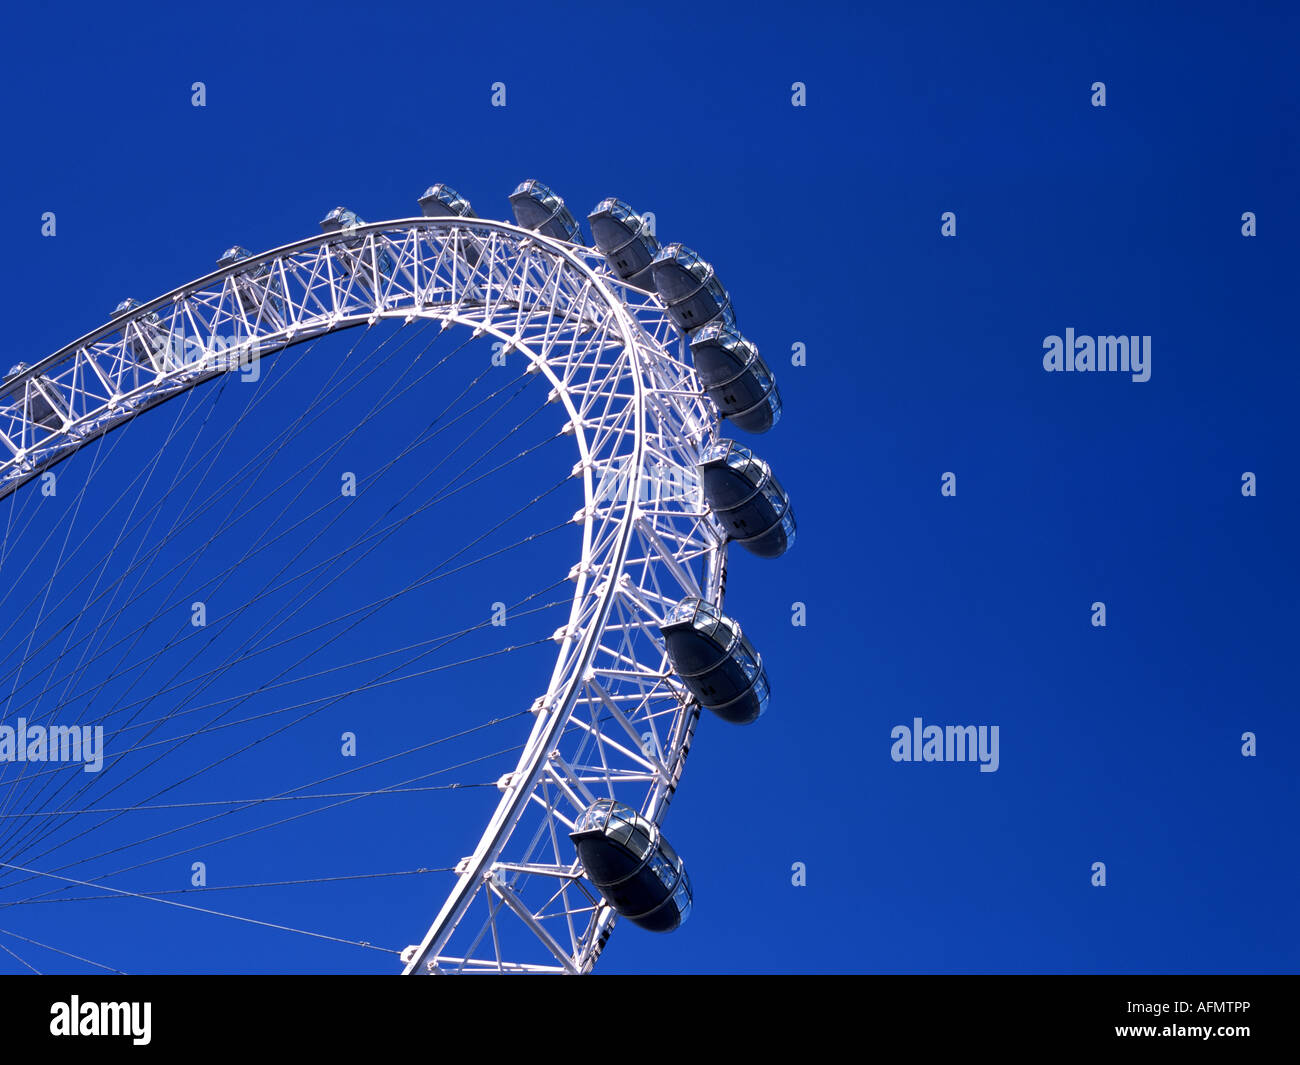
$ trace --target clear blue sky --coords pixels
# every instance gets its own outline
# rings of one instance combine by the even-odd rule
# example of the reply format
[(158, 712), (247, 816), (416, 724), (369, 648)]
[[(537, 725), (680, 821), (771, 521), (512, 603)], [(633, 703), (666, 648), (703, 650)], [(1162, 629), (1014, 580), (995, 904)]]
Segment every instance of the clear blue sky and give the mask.
[[(428, 183), (451, 183), (486, 217), (508, 217), (507, 193), (526, 176), (550, 182), (581, 217), (606, 194), (656, 213), (660, 238), (683, 241), (715, 264), (747, 333), (776, 369), (787, 411), (779, 427), (753, 443), (793, 493), (800, 541), (776, 563), (734, 553), (727, 602), (765, 656), (775, 695), (768, 715), (748, 729), (705, 720), (665, 828), (695, 881), (696, 911), (671, 937), (620, 927), (601, 963), (602, 971), (1141, 972), (1295, 971), (1299, 965), (1295, 656), (1298, 586), (1296, 287), (1300, 17), (1287, 5), (804, 4), (413, 5), (339, 4), (26, 8), (12, 15), (0, 70), (8, 152), (0, 186), (10, 217), (8, 361), (33, 361), (98, 325), (124, 295), (149, 299), (205, 272), (232, 242), (260, 251), (312, 234), (327, 209), (344, 203), (369, 220), (409, 216)], [(0, 909), (0, 927), (132, 968), (388, 970), (382, 956), (190, 922), (131, 901)], [(373, 825), (360, 804), (331, 827), (250, 840), (211, 859), (225, 883), (439, 865), (445, 858), (413, 823)], [(346, 907), (348, 934), (399, 946), (419, 939), (435, 892), (426, 879), (397, 887), (335, 885), (292, 905), (211, 896), (200, 902), (316, 928)], [(1152, 378), (1043, 372), (1043, 339), (1066, 332), (1151, 336)], [(894, 763), (889, 732), (913, 721), (999, 726), (1000, 766)], [(513, 710), (544, 685), (545, 662), (519, 656), (520, 675), (495, 678)], [(349, 460), (373, 469), (402, 434), (397, 427), (358, 440)], [(133, 884), (185, 887), (189, 861), (179, 859)], [(402, 706), (404, 722), (462, 691), (432, 689)], [(418, 566), (430, 544), (408, 540), (388, 564)], [(190, 929), (208, 937), (202, 958), (177, 950)], [(317, 737), (319, 766), (346, 713)], [(57, 212), (58, 237), (39, 235), (43, 211)], [(807, 628), (790, 626), (792, 602), (807, 603)], [(190, 106), (192, 82), (206, 82), (207, 107)], [(807, 83), (807, 107), (791, 107), (793, 82)], [(1242, 497), (1242, 472), (1257, 474), (1258, 496)], [(789, 366), (792, 344), (806, 344), (807, 367)], [(943, 472), (957, 474), (957, 496), (940, 496)], [(1257, 757), (1241, 756), (1244, 731), (1258, 735)], [(488, 104), (496, 81), (507, 84), (507, 107)], [(792, 863), (807, 863), (807, 887), (791, 885)], [(1093, 602), (1106, 602), (1107, 627), (1091, 625)], [(402, 631), (426, 632), (424, 614), (410, 613)], [(956, 237), (940, 236), (945, 211), (956, 212)], [(1106, 107), (1090, 105), (1095, 81), (1106, 83)], [(1106, 862), (1107, 886), (1090, 885), (1096, 861)], [(51, 969), (75, 964), (32, 950)]]

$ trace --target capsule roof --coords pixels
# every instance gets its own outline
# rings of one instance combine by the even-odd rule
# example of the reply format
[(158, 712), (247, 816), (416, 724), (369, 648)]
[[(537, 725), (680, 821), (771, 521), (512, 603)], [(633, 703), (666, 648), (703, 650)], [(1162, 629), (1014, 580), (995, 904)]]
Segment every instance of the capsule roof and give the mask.
[[(124, 315), (128, 315), (132, 311), (145, 305), (137, 299), (132, 299), (128, 296), (116, 305), (108, 319), (119, 319)], [(152, 311), (139, 320), (154, 325), (159, 324), (159, 316), (156, 311)]]
[[(597, 218), (607, 219), (620, 224), (620, 232), (628, 234), (634, 234), (647, 224), (645, 218), (624, 201), (616, 197), (606, 197), (600, 201), (588, 216), (589, 220)], [(597, 244), (603, 251), (607, 245), (598, 240)], [(615, 248), (622, 245), (612, 243), (611, 247)], [(631, 239), (625, 235), (624, 240)]]
[(367, 224), (356, 213), (343, 206), (338, 206), (330, 211), (320, 223), (321, 229), (327, 233), (337, 232), (342, 229)]
[(443, 217), (454, 216), (470, 218), (477, 217), (471, 207), (470, 202), (447, 184), (437, 183), (430, 186), (418, 200), (423, 213), (427, 217)]
[(796, 525), (789, 497), (765, 462), (734, 441), (725, 441), (708, 449), (699, 463), (702, 487), (711, 509), (729, 537), (760, 557), (775, 558), (784, 553), (794, 542)]
[(249, 250), (238, 244), (227, 249), (217, 260), (217, 265), (223, 268), (244, 260), (250, 258), (252, 254)]
[(687, 283), (683, 284), (680, 294), (687, 294), (700, 284), (704, 283), (714, 275), (714, 270), (711, 264), (702, 258), (697, 252), (680, 242), (674, 242), (662, 247), (655, 257), (656, 264), (674, 264), (695, 280), (696, 285), (692, 287)]
[(509, 199), (518, 225), (538, 232), (545, 236), (575, 244), (584, 244), (579, 225), (561, 198), (547, 185), (535, 179), (528, 179), (521, 183), (510, 195)]

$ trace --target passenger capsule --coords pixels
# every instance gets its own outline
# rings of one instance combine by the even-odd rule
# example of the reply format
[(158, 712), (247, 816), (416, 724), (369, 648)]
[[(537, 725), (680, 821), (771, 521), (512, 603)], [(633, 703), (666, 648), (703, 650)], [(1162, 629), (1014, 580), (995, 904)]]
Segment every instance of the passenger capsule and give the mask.
[(769, 703), (770, 689), (761, 659), (736, 622), (702, 599), (685, 598), (673, 608), (660, 626), (669, 660), (687, 688), (701, 704), (732, 724), (750, 724), (762, 715)]
[[(126, 351), (135, 362), (144, 367), (163, 372), (166, 368), (166, 354), (168, 346), (168, 334), (156, 312), (151, 313), (124, 327)], [(136, 299), (127, 297), (117, 305), (110, 317), (114, 319), (130, 313), (142, 305)]]
[[(363, 281), (367, 280), (371, 265), (368, 256), (362, 256), (364, 245), (363, 238), (341, 239), (336, 246), (341, 250), (340, 258), (346, 269)], [(324, 233), (337, 233), (366, 225), (365, 221), (348, 208), (340, 206), (330, 211), (319, 224)], [(380, 275), (386, 277), (391, 273), (393, 263), (386, 249), (378, 248), (378, 267)]]
[(29, 422), (53, 430), (58, 430), (70, 420), (70, 412), (66, 401), (56, 385), (45, 375), (22, 379), (18, 377), (29, 367), (24, 363), (19, 363), (11, 368), (0, 386), (0, 402), (10, 403), (20, 411), (23, 418)]
[(721, 323), (715, 322), (697, 331), (690, 340), (692, 356), (703, 387), (722, 415), (744, 431), (757, 434), (766, 432), (778, 422), (781, 412), (781, 402), (774, 378), (755, 346), (738, 332)]
[(446, 184), (438, 183), (428, 188), (418, 201), (424, 217), (455, 217), (476, 218), (477, 216), (471, 207), (470, 202)]
[(236, 245), (229, 248), (221, 255), (217, 261), (217, 265), (222, 268), (228, 267), (251, 257), (251, 253), (246, 248)]
[(644, 929), (666, 933), (679, 927), (689, 915), (692, 901), (690, 882), (682, 860), (662, 837), (658, 827), (629, 806), (612, 799), (599, 799), (583, 812), (570, 836), (587, 877), (616, 912)]
[(367, 224), (356, 213), (345, 207), (339, 206), (330, 211), (320, 223), (320, 227), (324, 233), (333, 233)]
[[(265, 300), (270, 299), (272, 308), (279, 310), (279, 302), (274, 296), (269, 296), (267, 280), (271, 272), (265, 264), (260, 264), (235, 279), (235, 286), (244, 313), (255, 316), (262, 308)], [(242, 246), (236, 245), (227, 249), (217, 260), (217, 265), (221, 268), (229, 267), (252, 257), (252, 253)]]
[[(472, 209), (469, 201), (447, 185), (439, 183), (429, 187), (418, 200), (425, 217), (462, 217), (468, 219), (476, 219), (477, 215)], [(462, 235), (456, 240), (462, 255), (471, 266), (476, 266), (482, 256), (483, 246), (482, 239), (469, 235)]]
[(660, 247), (647, 218), (638, 213), (622, 200), (611, 197), (601, 201), (588, 217), (595, 244), (604, 255), (617, 276), (643, 289), (652, 289), (654, 285), (649, 267)]
[(773, 475), (769, 466), (747, 449), (731, 440), (709, 448), (699, 465), (703, 490), (711, 509), (730, 537), (760, 557), (775, 558), (783, 554), (794, 542), (796, 525), (789, 497)]
[(517, 224), (521, 227), (533, 230), (545, 236), (579, 245), (584, 243), (579, 225), (561, 198), (543, 183), (534, 179), (530, 179), (521, 183), (509, 197)]
[(663, 300), (670, 317), (680, 330), (690, 333), (715, 320), (734, 327), (735, 323), (728, 294), (716, 277), (713, 266), (702, 259), (692, 250), (679, 243), (672, 243), (660, 249), (651, 264), (654, 287)]

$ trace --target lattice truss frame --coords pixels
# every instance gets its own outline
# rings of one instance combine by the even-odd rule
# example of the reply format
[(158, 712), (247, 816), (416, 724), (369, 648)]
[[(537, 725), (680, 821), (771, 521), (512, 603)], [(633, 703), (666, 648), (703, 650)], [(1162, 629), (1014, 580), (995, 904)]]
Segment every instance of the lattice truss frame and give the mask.
[(402, 954), (406, 972), (587, 972), (612, 931), (616, 916), (586, 880), (567, 835), (581, 810), (599, 797), (616, 797), (659, 825), (679, 780), (699, 715), (698, 705), (671, 672), (657, 624), (680, 597), (696, 594), (721, 607), (725, 578), (725, 538), (706, 508), (696, 468), (701, 452), (717, 437), (718, 415), (701, 392), (686, 346), (655, 295), (618, 281), (599, 253), (498, 221), (418, 218), (367, 224), (299, 242), (235, 263), (129, 312), (9, 379), (0, 393), (0, 499), (107, 432), (170, 398), (224, 373), (246, 372), (252, 361), (322, 334), (392, 319), (432, 318), (496, 338), (508, 356), (518, 352), (552, 383), (551, 400), (563, 404), (580, 458), (572, 471), (583, 483), (582, 554), (570, 573), (575, 589), (568, 623), (554, 635), (559, 648), (550, 683), (532, 707), (533, 726), (515, 770), (501, 779), (499, 804), (422, 941)]

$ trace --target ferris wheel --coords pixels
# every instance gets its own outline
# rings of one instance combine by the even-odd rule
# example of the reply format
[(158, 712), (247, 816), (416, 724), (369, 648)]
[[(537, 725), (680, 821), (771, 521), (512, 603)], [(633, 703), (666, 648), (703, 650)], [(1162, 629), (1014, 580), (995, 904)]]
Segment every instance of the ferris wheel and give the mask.
[[(669, 932), (685, 921), (694, 900), (685, 864), (662, 830), (703, 710), (730, 724), (752, 724), (767, 708), (770, 688), (761, 657), (723, 603), (730, 542), (766, 559), (783, 555), (796, 536), (791, 501), (765, 461), (721, 430), (765, 433), (782, 410), (774, 379), (710, 264), (682, 244), (659, 245), (652, 218), (609, 198), (587, 215), (594, 244), (551, 188), (530, 179), (510, 195), (513, 223), (480, 218), (450, 186), (434, 185), (420, 198), (421, 216), (369, 224), (342, 206), (324, 217), (320, 234), (259, 255), (231, 247), (213, 272), (145, 304), (124, 299), (106, 324), (46, 358), (14, 366), (0, 386), (0, 503), (8, 506), (0, 580), (15, 598), (1, 659), (0, 774), (0, 949), (29, 968), (31, 943), (86, 962), (27, 931), (8, 939), (9, 915), (61, 900), (128, 899), (295, 933), (295, 924), (142, 887), (135, 872), (201, 839), (217, 817), (271, 809), (270, 799), (330, 798), (321, 808), (400, 790), (423, 804), (434, 784), (339, 793), (336, 786), (232, 799), (173, 802), (196, 777), (230, 774), (240, 758), (254, 765), (245, 779), (273, 780), (284, 764), (260, 761), (263, 741), (310, 717), (333, 693), (293, 703), (282, 693), (291, 680), (316, 685), (335, 665), (253, 681), (236, 697), (216, 688), (253, 661), (288, 658), (278, 615), (253, 635), (232, 624), (231, 651), (215, 663), (197, 657), (212, 642), (190, 593), (162, 602), (245, 514), (275, 507), (292, 494), (251, 491), (263, 465), (222, 466), (222, 453), (246, 441), (243, 421), (222, 431), (220, 408), (195, 399), (228, 382), (249, 382), (249, 407), (292, 353), (320, 382), (321, 409), (348, 410), (341, 373), (383, 381), (394, 363), (408, 376), (386, 388), (375, 408), (415, 399), (438, 415), (403, 453), (448, 430), (457, 442), (446, 453), (468, 464), (437, 487), (429, 505), (492, 485), (509, 521), (558, 500), (518, 464), (555, 439), (572, 449), (560, 481), (580, 493), (581, 506), (555, 523), (576, 536), (577, 551), (547, 614), (537, 593), (494, 607), (562, 622), (536, 639), (551, 663), (529, 704), (506, 708), (475, 697), (457, 737), (505, 729), (514, 743), (458, 763), (503, 767), (462, 813), (460, 838), (422, 837), (420, 822), (404, 825), (447, 879), (409, 919), (409, 943), (384, 946), (308, 931), (309, 936), (387, 952), (403, 973), (591, 972), (619, 917), (647, 931)], [(320, 529), (296, 517), (236, 555), (210, 586), (252, 618), (280, 592), (303, 619), (340, 588), (360, 588), (340, 550), (290, 572), (279, 561), (345, 521), (352, 488), (318, 506)], [(443, 368), (473, 340), (492, 349), (461, 392), (424, 381), (434, 344), (454, 325), (468, 339), (432, 364)], [(466, 567), (465, 546), (484, 545), (483, 559), (531, 550), (543, 533), (533, 530), (503, 546), (451, 525), (455, 553), (402, 591), (429, 595), (432, 582)], [(79, 490), (40, 536), (42, 495), (79, 467), (117, 485), (100, 504)], [(496, 445), (475, 436), (468, 413), (501, 410), (518, 395), (535, 404)], [(126, 460), (114, 448), (143, 414), (164, 408), (180, 412), (174, 427)], [(52, 757), (93, 723), (104, 726), (99, 769)], [(312, 440), (314, 414), (265, 404), (275, 438)], [(130, 815), (177, 818), (148, 837), (154, 849), (136, 862), (106, 857), (142, 847)], [(219, 438), (198, 485), (176, 488), (199, 460), (191, 435), (200, 422)], [(337, 335), (385, 336), (368, 352), (360, 342), (334, 362), (314, 355), (316, 342)], [(506, 642), (465, 660), (491, 659), (500, 675), (523, 669), (519, 646)], [(502, 635), (483, 619), (412, 647)], [(535, 446), (509, 450), (539, 412), (561, 423)], [(353, 542), (373, 551), (406, 514), (365, 528)], [(163, 640), (152, 626), (178, 603), (195, 616)], [(43, 727), (44, 758), (2, 758), (35, 735)], [(177, 552), (172, 583), (152, 577), (163, 546)], [(344, 693), (365, 700), (394, 681), (387, 672)], [(235, 501), (226, 520), (207, 502), (218, 481)], [(165, 653), (180, 664), (166, 680), (141, 681)], [(256, 695), (266, 709), (236, 721), (228, 708)], [(255, 557), (279, 569), (260, 587), (248, 576)], [(153, 456), (178, 456), (170, 483)], [(30, 563), (40, 548), (56, 557), (47, 571)], [(414, 357), (407, 346), (415, 333), (430, 343)], [(109, 545), (92, 567), (76, 558)], [(367, 649), (363, 664), (395, 652)], [(69, 574), (66, 595), (49, 574)], [(100, 513), (120, 505), (116, 526)], [(360, 424), (386, 424), (369, 410)]]

